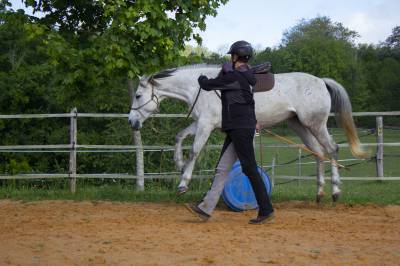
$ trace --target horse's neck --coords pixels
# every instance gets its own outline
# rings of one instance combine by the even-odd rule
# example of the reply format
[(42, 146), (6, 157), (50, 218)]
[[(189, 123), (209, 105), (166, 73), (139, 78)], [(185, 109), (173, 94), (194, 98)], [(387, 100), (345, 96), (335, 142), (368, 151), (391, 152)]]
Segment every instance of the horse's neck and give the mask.
[(164, 99), (165, 98), (172, 98), (180, 100), (186, 102), (187, 104), (191, 104), (192, 100), (192, 93), (190, 88), (193, 86), (189, 84), (186, 90), (184, 90), (178, 87), (172, 88), (168, 88), (160, 90), (161, 97)]
[(160, 91), (163, 98), (174, 98), (186, 102), (189, 106), (193, 105), (200, 87), (197, 81), (198, 77), (202, 74), (204, 74), (210, 77), (214, 77), (218, 72), (217, 68), (208, 68), (204, 69), (193, 69), (181, 70), (172, 77), (167, 80)]

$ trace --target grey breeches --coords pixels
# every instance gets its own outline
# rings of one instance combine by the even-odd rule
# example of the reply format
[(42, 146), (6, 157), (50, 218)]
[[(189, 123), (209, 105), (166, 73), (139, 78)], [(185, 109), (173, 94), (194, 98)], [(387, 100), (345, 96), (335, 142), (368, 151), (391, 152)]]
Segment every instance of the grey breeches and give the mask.
[(210, 189), (207, 193), (202, 202), (197, 206), (202, 210), (208, 214), (211, 215), (217, 204), (220, 196), (225, 185), (229, 178), (229, 173), (233, 165), (238, 158), (232, 141), (226, 148), (221, 156), (217, 166), (215, 175), (214, 180)]

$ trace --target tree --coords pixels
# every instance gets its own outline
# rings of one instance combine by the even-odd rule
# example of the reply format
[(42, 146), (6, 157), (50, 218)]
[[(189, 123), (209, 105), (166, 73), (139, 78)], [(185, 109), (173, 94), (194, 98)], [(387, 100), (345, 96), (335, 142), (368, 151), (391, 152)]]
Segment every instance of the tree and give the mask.
[[(99, 1), (25, 0), (25, 4), (44, 13), (43, 17), (27, 16), (22, 9), (15, 11), (10, 8), (9, 1), (1, 1), (0, 9), (0, 102), (5, 103), (0, 106), (0, 113), (48, 113), (69, 112), (72, 107), (77, 107), (79, 112), (127, 112), (130, 104), (126, 82), (128, 77), (133, 79), (138, 74), (150, 73), (162, 68), (181, 62), (179, 53), (182, 49), (185, 41), (192, 37), (200, 41), (199, 35), (192, 33), (195, 28), (205, 29), (204, 21), (206, 16), (216, 14), (216, 8), (228, 0), (163, 1), (159, 0), (122, 1), (122, 0)], [(0, 134), (1, 144), (41, 144), (68, 143), (67, 129), (68, 125), (63, 118), (58, 120), (22, 121), (0, 121)], [(90, 119), (83, 119), (79, 122), (83, 130), (79, 132), (79, 138), (82, 143), (105, 143), (126, 144), (130, 139), (131, 132), (126, 121), (113, 121)], [(65, 156), (48, 154), (33, 156), (7, 154), (1, 156), (0, 170), (16, 173), (22, 169), (41, 172), (62, 171), (67, 167)], [(98, 156), (82, 156), (79, 171), (86, 172), (120, 172), (129, 169), (133, 157), (119, 154), (100, 162)], [(153, 132), (154, 124), (159, 122), (150, 119), (143, 131), (147, 136), (144, 143), (173, 143), (174, 139), (170, 138), (166, 141)], [(166, 137), (176, 134), (177, 129), (173, 121), (164, 123), (168, 134), (161, 134)], [(181, 105), (170, 104), (166, 103), (162, 108), (172, 112), (180, 112)], [(159, 157), (152, 154), (148, 164), (158, 168)]]
[(368, 94), (365, 88), (365, 80), (362, 74), (357, 57), (357, 51), (354, 43), (358, 35), (355, 31), (350, 30), (346, 28), (340, 23), (333, 22), (327, 17), (318, 17), (308, 21), (304, 20), (285, 32), (279, 50), (279, 55), (284, 66), (284, 71), (297, 71), (306, 72), (321, 77), (330, 77), (336, 79), (346, 87), (356, 110), (361, 110), (367, 107), (365, 100)]
[(272, 64), (272, 72), (277, 73), (282, 73), (289, 72), (293, 71), (291, 66), (290, 61), (289, 55), (285, 49), (281, 48), (271, 48), (267, 47), (264, 51), (259, 52), (255, 54), (254, 59), (250, 62), (253, 64), (258, 64), (266, 62), (271, 62)]
[(4, 12), (7, 8), (8, 7), (12, 6), (11, 5), (11, 3), (7, 0), (2, 0), (0, 3), (0, 12)]
[(66, 111), (76, 106), (81, 111), (97, 111), (118, 112), (125, 111), (130, 102), (127, 96), (126, 82), (127, 78), (133, 79), (140, 75), (153, 73), (158, 70), (179, 63), (180, 52), (184, 47), (184, 42), (192, 37), (201, 43), (200, 35), (193, 33), (194, 28), (205, 29), (205, 18), (209, 15), (216, 15), (216, 9), (228, 0), (167, 1), (153, 0), (124, 1), (120, 0), (81, 1), (45, 0), (41, 1), (25, 0), (26, 5), (33, 7), (35, 11), (40, 11), (44, 13), (35, 26), (42, 28), (44, 48), (50, 63), (57, 72), (51, 80), (58, 89), (57, 98)]
[(102, 62), (107, 73), (118, 74), (122, 75), (128, 73), (130, 79), (140, 74), (153, 72), (169, 64), (177, 58), (180, 51), (184, 49), (184, 43), (193, 37), (200, 44), (202, 38), (192, 31), (197, 28), (203, 31), (206, 27), (205, 18), (210, 15), (216, 16), (216, 10), (221, 4), (225, 4), (228, 0), (202, 0), (190, 1), (170, 0), (166, 1), (162, 0), (116, 0), (82, 1), (44, 0), (40, 1), (26, 0), (25, 3), (36, 11), (44, 12), (45, 16), (40, 19), (40, 23), (57, 30), (64, 38), (76, 37), (75, 47), (84, 52), (97, 63)]
[(400, 26), (396, 26), (396, 27), (392, 29), (392, 33), (386, 40), (385, 44), (390, 47), (393, 48), (400, 48)]

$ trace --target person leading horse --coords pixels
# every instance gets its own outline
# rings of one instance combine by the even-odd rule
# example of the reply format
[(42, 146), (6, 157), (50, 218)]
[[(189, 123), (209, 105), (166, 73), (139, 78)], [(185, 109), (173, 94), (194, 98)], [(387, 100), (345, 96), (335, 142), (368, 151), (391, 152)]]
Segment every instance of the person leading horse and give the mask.
[(253, 52), (252, 46), (247, 41), (236, 41), (230, 48), (231, 61), (228, 65), (224, 65), (219, 76), (211, 80), (202, 74), (198, 79), (201, 88), (207, 91), (216, 90), (221, 91), (222, 111), (222, 131), (226, 133), (226, 136), (217, 167), (214, 180), (210, 189), (199, 205), (191, 204), (186, 205), (189, 210), (204, 221), (208, 220), (217, 204), (225, 184), (228, 180), (230, 170), (235, 161), (239, 159), (244, 173), (249, 179), (257, 201), (259, 208), (257, 217), (249, 221), (250, 224), (259, 224), (267, 221), (273, 218), (274, 212), (272, 205), (266, 191), (265, 183), (257, 170), (257, 165), (254, 152), (253, 141), (257, 122), (255, 114), (255, 105), (252, 88), (256, 83), (256, 78), (250, 69), (248, 62), (252, 56)]

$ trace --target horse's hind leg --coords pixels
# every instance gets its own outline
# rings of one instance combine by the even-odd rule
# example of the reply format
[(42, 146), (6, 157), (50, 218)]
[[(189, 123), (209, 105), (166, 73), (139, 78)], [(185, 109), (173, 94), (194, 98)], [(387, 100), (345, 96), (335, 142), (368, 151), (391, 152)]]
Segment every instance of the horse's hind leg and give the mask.
[(325, 182), (324, 177), (324, 164), (323, 160), (316, 156), (315, 156), (317, 168), (317, 182), (318, 190), (316, 198), (316, 202), (318, 203), (321, 202), (321, 201), (325, 194), (324, 189)]
[(193, 122), (193, 123), (181, 131), (176, 135), (176, 139), (174, 155), (174, 161), (179, 171), (182, 171), (183, 167), (184, 167), (185, 163), (183, 159), (182, 144), (184, 139), (189, 135), (194, 135), (196, 131), (196, 126), (197, 122)]
[(311, 127), (310, 129), (313, 134), (329, 155), (332, 161), (331, 163), (332, 181), (332, 198), (334, 202), (338, 200), (340, 196), (341, 191), (339, 187), (340, 183), (340, 179), (337, 162), (338, 158), (338, 146), (331, 137), (329, 133), (325, 121), (320, 127), (316, 128)]
[[(289, 123), (290, 128), (296, 132), (302, 140), (305, 145), (311, 150), (319, 154), (323, 154), (323, 149), (317, 140), (309, 130), (305, 126), (301, 124), (297, 117), (293, 117), (288, 120), (288, 125)], [(325, 185), (324, 176), (324, 166), (323, 161), (315, 155), (316, 160), (317, 170), (317, 190), (316, 201), (319, 203), (325, 194), (324, 191), (324, 183)]]

